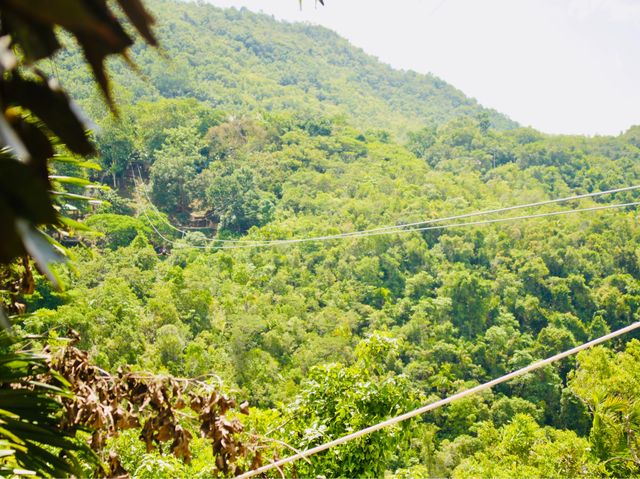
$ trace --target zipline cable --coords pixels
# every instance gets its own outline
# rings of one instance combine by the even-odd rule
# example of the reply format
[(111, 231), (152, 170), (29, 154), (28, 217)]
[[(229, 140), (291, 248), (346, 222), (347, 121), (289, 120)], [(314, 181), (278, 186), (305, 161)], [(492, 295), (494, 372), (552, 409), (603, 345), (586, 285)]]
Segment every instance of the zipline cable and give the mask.
[[(633, 186), (624, 187), (608, 190), (543, 201), (500, 208), (473, 212), (457, 215), (397, 225), (388, 226), (352, 232), (312, 237), (301, 239), (310, 240), (318, 240), (338, 238), (353, 236), (358, 236), (364, 233), (370, 233), (380, 231), (409, 228), (417, 226), (461, 219), (472, 217), (499, 213), (521, 209), (529, 208), (570, 201), (639, 189), (640, 185), (631, 185)], [(258, 243), (262, 244), (267, 243), (285, 241), (283, 240), (223, 240), (211, 239), (212, 242), (217, 241), (235, 243)], [(183, 233), (187, 232), (177, 229), (170, 224), (168, 225), (175, 229)], [(158, 209), (151, 203), (156, 211)]]
[[(351, 232), (340, 233), (333, 235), (328, 235), (294, 239), (297, 240), (313, 241), (317, 240), (334, 239), (390, 230), (400, 230), (417, 226), (432, 224), (474, 217), (500, 213), (521, 209), (537, 207), (552, 204), (577, 200), (628, 191), (640, 189), (640, 184), (630, 186), (560, 198), (525, 204), (511, 206), (488, 210), (477, 211), (458, 215), (450, 216), (397, 225), (393, 225)], [(176, 231), (185, 234), (189, 232), (176, 227), (161, 216), (159, 211), (150, 198), (139, 170), (138, 172), (141, 188), (145, 197), (160, 220)], [(257, 244), (278, 243), (282, 241), (292, 241), (290, 240), (233, 240), (212, 238), (207, 241), (213, 242)]]
[(538, 369), (579, 352), (640, 328), (640, 322), (636, 322), (628, 326), (593, 340), (520, 369), (485, 383), (460, 392), (448, 397), (358, 431), (274, 462), (239, 475), (235, 479), (247, 479), (271, 470), (310, 456), (358, 438), (423, 414), (441, 407), (452, 402), (486, 390), (500, 384)]
[(635, 206), (640, 205), (640, 201), (627, 203), (598, 206), (586, 208), (542, 213), (495, 219), (456, 223), (451, 224), (404, 229), (378, 231), (349, 236), (339, 237), (311, 238), (305, 238), (285, 240), (275, 240), (268, 243), (260, 243), (252, 245), (239, 245), (232, 247), (228, 247), (225, 249), (255, 247), (265, 247), (275, 245), (291, 244), (315, 241), (324, 241), (338, 239), (353, 238), (357, 238), (426, 231), (456, 228), (468, 226), (475, 226), (521, 220), (564, 215), (583, 212), (597, 211), (611, 209)]
[[(537, 207), (552, 204), (611, 194), (639, 189), (640, 185), (634, 185), (632, 186), (584, 194), (526, 204), (516, 205), (512, 206), (457, 215), (443, 218), (439, 218), (394, 226), (389, 226), (366, 230), (366, 232), (371, 232), (382, 231), (397, 228), (402, 228), (418, 226), (425, 224), (429, 224), (455, 220), (478, 216), (500, 213), (521, 209)], [(345, 233), (348, 234), (357, 234), (355, 233)]]
[(469, 226), (475, 226), (505, 222), (573, 214), (576, 213), (597, 211), (636, 206), (640, 205), (640, 201), (627, 203), (598, 206), (586, 208), (542, 213), (495, 219), (474, 221), (407, 229), (379, 231), (357, 235), (335, 237), (337, 236), (303, 238), (284, 240), (276, 240), (260, 243), (228, 245), (219, 246), (203, 245), (183, 245), (166, 237), (158, 230), (144, 210), (143, 213), (153, 230), (166, 242), (170, 244), (175, 245), (182, 249), (211, 249), (218, 250), (241, 249), (248, 249), (284, 245), (300, 243), (352, 238), (358, 238), (396, 234), (402, 234), (435, 230), (450, 229)]

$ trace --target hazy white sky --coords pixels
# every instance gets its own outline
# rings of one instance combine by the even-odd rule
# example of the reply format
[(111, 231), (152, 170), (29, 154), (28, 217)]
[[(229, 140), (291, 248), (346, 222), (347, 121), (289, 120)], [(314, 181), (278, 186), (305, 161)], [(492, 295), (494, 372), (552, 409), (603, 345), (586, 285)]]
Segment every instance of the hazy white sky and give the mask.
[(520, 123), (551, 133), (617, 134), (634, 124), (640, 124), (640, 0), (325, 0), (326, 7), (314, 6), (314, 0), (304, 0), (301, 12), (297, 0), (207, 0), (216, 6), (242, 7), (271, 14), (280, 19), (317, 23), (336, 31), (356, 45), (394, 67), (432, 73), (452, 84), (485, 105), (505, 113)]

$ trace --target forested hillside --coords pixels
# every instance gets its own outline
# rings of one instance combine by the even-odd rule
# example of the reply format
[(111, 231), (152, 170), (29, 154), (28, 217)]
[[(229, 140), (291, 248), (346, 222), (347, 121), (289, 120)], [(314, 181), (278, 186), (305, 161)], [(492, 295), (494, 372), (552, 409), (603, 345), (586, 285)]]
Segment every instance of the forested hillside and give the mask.
[[(354, 47), (331, 31), (317, 26), (277, 22), (273, 18), (243, 10), (222, 10), (209, 5), (158, 0), (147, 2), (158, 14), (159, 23), (157, 33), (162, 43), (163, 58), (152, 48), (142, 43), (133, 49), (131, 57), (143, 74), (136, 74), (121, 60), (113, 61), (112, 68), (121, 101), (153, 101), (163, 98), (195, 98), (211, 107), (227, 109), (233, 112), (290, 109), (311, 114), (320, 113), (331, 116), (347, 114), (363, 127), (380, 127), (395, 132), (402, 132), (428, 124), (439, 123), (457, 116), (475, 116), (485, 111), (493, 125), (502, 129), (515, 127), (515, 123), (497, 112), (483, 108), (454, 87), (433, 76), (394, 70)], [(57, 58), (54, 70), (67, 86), (77, 93), (77, 98), (92, 114), (94, 105), (83, 101), (91, 97), (94, 87), (87, 69), (81, 62), (80, 54)]]
[[(279, 23), (261, 15), (190, 4), (153, 1), (160, 22), (159, 36), (170, 62), (141, 46), (132, 55), (145, 77), (114, 65), (116, 91), (122, 101), (118, 120), (103, 112), (73, 54), (56, 62), (61, 79), (80, 93), (82, 104), (97, 117), (100, 171), (58, 166), (60, 174), (85, 175), (112, 188), (107, 192), (88, 192), (105, 202), (97, 206), (70, 202), (67, 212), (93, 229), (63, 240), (74, 253), (74, 268), (59, 269), (69, 289), (57, 293), (39, 276), (36, 293), (23, 298), (29, 313), (20, 326), (26, 334), (63, 334), (72, 327), (95, 363), (113, 374), (121, 368), (206, 379), (252, 406), (245, 427), (266, 441), (265, 459), (313, 446), (488, 380), (634, 322), (640, 305), (640, 229), (637, 211), (632, 207), (462, 227), (274, 245), (246, 242), (333, 235), (623, 187), (640, 183), (640, 127), (617, 137), (550, 136), (517, 126), (500, 114), (484, 109), (434, 77), (390, 70), (323, 28)], [(397, 426), (297, 463), (299, 477), (619, 477), (639, 474), (640, 342), (631, 335)], [(193, 439), (193, 459), (189, 464), (172, 457), (166, 447), (147, 451), (134, 428), (109, 442), (133, 477), (210, 477), (213, 470), (211, 452), (202, 439)], [(506, 217), (638, 201), (640, 192), (632, 191), (511, 212)], [(69, 192), (86, 193), (83, 187), (70, 185)]]

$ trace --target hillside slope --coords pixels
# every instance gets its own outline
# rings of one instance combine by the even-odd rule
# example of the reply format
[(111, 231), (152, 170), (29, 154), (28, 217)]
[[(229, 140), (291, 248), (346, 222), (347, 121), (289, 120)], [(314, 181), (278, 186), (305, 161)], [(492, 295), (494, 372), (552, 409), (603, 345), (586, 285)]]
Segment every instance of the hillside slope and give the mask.
[[(248, 426), (301, 450), (496, 377), (637, 321), (640, 308), (640, 226), (637, 209), (625, 208), (516, 220), (517, 215), (558, 212), (639, 201), (637, 190), (473, 219), (513, 218), (507, 222), (398, 234), (272, 245), (218, 242), (298, 238), (334, 234), (528, 203), (640, 183), (639, 128), (617, 138), (549, 137), (524, 128), (499, 133), (472, 119), (459, 119), (413, 136), (408, 149), (377, 132), (363, 132), (337, 121), (272, 114), (261, 119), (235, 118), (201, 130), (183, 120), (202, 114), (196, 101), (166, 100), (122, 111), (133, 116), (130, 124), (105, 126), (101, 147), (117, 160), (149, 172), (147, 187), (139, 176), (130, 200), (109, 192), (109, 202), (85, 222), (104, 236), (90, 236), (74, 250), (76, 270), (65, 293), (55, 293), (46, 285), (24, 303), (31, 313), (22, 326), (34, 336), (72, 329), (81, 333), (80, 344), (102, 368), (112, 372), (124, 367), (186, 377), (213, 377), (253, 406)], [(636, 463), (610, 460), (639, 453), (634, 437), (640, 426), (636, 403), (640, 390), (640, 345), (629, 335), (616, 344), (617, 357), (603, 349), (550, 367), (454, 404), (407, 425), (402, 434), (390, 429), (299, 464), (298, 477), (454, 477), (638, 477), (640, 468)], [(194, 446), (194, 459), (189, 465), (136, 445), (137, 429), (116, 440), (125, 465), (135, 472), (169, 463), (162, 473), (131, 477), (212, 477), (210, 447)], [(217, 216), (219, 237), (209, 240), (210, 231), (177, 232), (163, 213), (179, 220), (193, 203)], [(613, 404), (621, 413), (602, 419), (589, 413), (602, 404)], [(166, 113), (181, 103), (184, 115), (175, 127), (176, 116)], [(144, 142), (144, 132), (153, 132), (157, 137)]]
[[(332, 115), (345, 114), (363, 127), (382, 128), (398, 133), (433, 123), (439, 124), (458, 116), (477, 116), (485, 112), (494, 126), (503, 130), (518, 126), (502, 114), (481, 107), (477, 102), (438, 78), (409, 71), (397, 71), (368, 55), (328, 29), (309, 25), (280, 22), (266, 15), (252, 13), (247, 10), (221, 9), (211, 6), (165, 0), (153, 0), (150, 4), (158, 19), (158, 33), (166, 58), (144, 45), (135, 45), (132, 58), (140, 66), (141, 76), (120, 62), (112, 65), (113, 79), (129, 93), (119, 91), (124, 101), (151, 100), (161, 98), (194, 97), (215, 107), (233, 112), (258, 109), (276, 110), (287, 109)], [(68, 55), (57, 59), (57, 72), (85, 105), (94, 92), (88, 73), (80, 64), (79, 55)]]
[[(30, 313), (19, 326), (35, 338), (70, 329), (81, 334), (79, 344), (102, 369), (116, 373), (121, 368), (206, 380), (252, 405), (245, 431), (275, 440), (263, 453), (266, 460), (311, 447), (469, 388), (638, 321), (640, 304), (640, 187), (601, 195), (595, 193), (640, 184), (640, 125), (617, 137), (553, 136), (514, 126), (506, 118), (483, 109), (451, 87), (431, 77), (391, 70), (323, 28), (278, 23), (266, 16), (166, 0), (150, 0), (160, 15), (159, 31), (170, 62), (137, 45), (134, 56), (144, 75), (139, 77), (121, 64), (112, 65), (121, 115), (100, 117), (99, 104), (76, 54), (59, 59), (58, 70), (99, 125), (100, 171), (84, 171), (88, 178), (114, 187), (96, 194), (109, 201), (96, 208), (77, 201), (75, 211), (94, 232), (80, 232), (73, 272), (64, 272), (68, 289), (58, 293), (39, 275), (37, 292), (20, 300)], [(638, 332), (405, 423), (319, 454), (284, 474), (299, 477), (639, 477), (640, 419), (640, 344)], [(185, 407), (184, 427), (193, 437), (190, 463), (171, 458), (167, 448), (147, 451), (135, 427), (112, 441), (131, 477), (213, 477), (213, 454)], [(424, 229), (365, 236), (361, 231), (411, 223)], [(595, 196), (531, 208), (532, 203), (588, 193)], [(472, 213), (527, 204), (495, 215)], [(453, 216), (459, 220), (429, 224), (431, 220)], [(85, 193), (82, 186), (70, 184), (70, 193)], [(67, 164), (54, 173), (68, 176)]]

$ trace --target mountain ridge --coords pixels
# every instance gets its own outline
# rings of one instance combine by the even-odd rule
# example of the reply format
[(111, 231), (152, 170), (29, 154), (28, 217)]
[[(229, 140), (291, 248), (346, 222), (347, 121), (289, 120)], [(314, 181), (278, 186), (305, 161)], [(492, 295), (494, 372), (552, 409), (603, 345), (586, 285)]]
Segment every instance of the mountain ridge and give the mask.
[[(516, 128), (518, 124), (499, 112), (482, 106), (474, 99), (434, 75), (395, 69), (350, 43), (334, 31), (318, 25), (281, 21), (262, 13), (255, 13), (245, 9), (223, 9), (209, 4), (167, 0), (153, 0), (148, 4), (158, 20), (157, 30), (162, 50), (169, 61), (163, 61), (153, 50), (142, 44), (133, 45), (131, 58), (138, 66), (141, 74), (132, 71), (124, 62), (117, 60), (110, 63), (113, 80), (125, 101), (157, 100), (161, 98), (192, 97), (229, 112), (262, 110), (293, 110), (328, 116), (347, 116), (362, 127), (385, 129), (400, 135), (427, 125), (442, 124), (456, 117), (486, 116), (494, 127), (502, 130)], [(87, 70), (78, 69), (79, 55), (67, 55), (56, 60), (63, 83), (71, 83), (80, 103), (88, 104), (94, 93)]]

